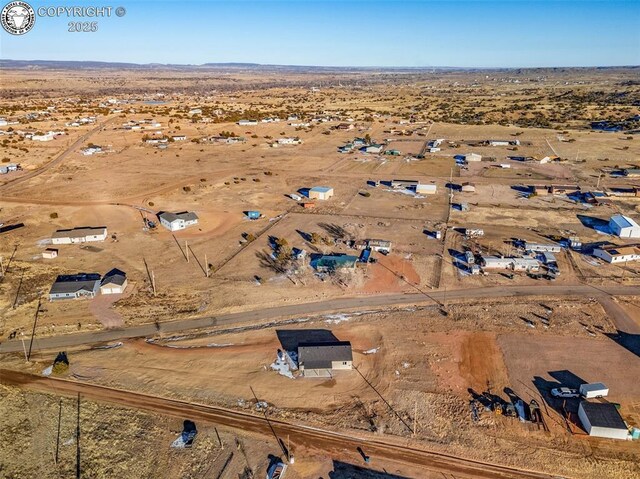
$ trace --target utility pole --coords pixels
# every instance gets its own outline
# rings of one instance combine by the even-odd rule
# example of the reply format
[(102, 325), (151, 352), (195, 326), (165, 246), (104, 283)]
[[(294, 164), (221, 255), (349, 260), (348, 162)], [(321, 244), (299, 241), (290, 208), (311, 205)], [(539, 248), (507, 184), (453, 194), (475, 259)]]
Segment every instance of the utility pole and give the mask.
[(57, 437), (56, 443), (55, 458), (55, 463), (57, 466), (59, 454), (59, 446), (61, 427), (62, 405), (62, 398), (60, 398), (59, 403), (59, 414), (58, 418)]
[(209, 278), (209, 266), (207, 258), (207, 257), (206, 253), (204, 256), (205, 266), (205, 273), (207, 278)]
[(151, 274), (151, 280), (153, 292), (153, 295), (156, 296), (156, 284), (155, 279), (154, 272), (152, 269)]
[(417, 432), (417, 399), (415, 400), (414, 409), (414, 420), (413, 433), (413, 437), (415, 437)]
[(189, 250), (188, 243), (185, 239), (185, 243), (186, 257), (187, 263), (189, 263)]
[(214, 427), (215, 432), (219, 442), (221, 449), (224, 449), (224, 445), (222, 441), (218, 432), (217, 428)]
[(32, 350), (32, 347), (36, 329), (37, 321), (41, 303), (41, 299), (39, 298), (34, 320), (33, 328), (29, 346), (29, 350), (27, 356), (27, 361), (29, 361)]
[(80, 455), (80, 393), (78, 393), (77, 398), (77, 416), (76, 439), (76, 479), (81, 479)]

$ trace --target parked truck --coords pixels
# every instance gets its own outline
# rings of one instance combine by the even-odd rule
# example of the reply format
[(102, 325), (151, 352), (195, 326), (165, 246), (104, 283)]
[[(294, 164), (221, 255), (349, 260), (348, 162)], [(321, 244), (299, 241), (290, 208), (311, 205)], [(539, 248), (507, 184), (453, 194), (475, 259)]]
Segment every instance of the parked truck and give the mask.
[(600, 383), (591, 383), (587, 384), (582, 384), (579, 389), (580, 395), (587, 399), (591, 398), (595, 398), (604, 397), (608, 395), (609, 389), (604, 384)]

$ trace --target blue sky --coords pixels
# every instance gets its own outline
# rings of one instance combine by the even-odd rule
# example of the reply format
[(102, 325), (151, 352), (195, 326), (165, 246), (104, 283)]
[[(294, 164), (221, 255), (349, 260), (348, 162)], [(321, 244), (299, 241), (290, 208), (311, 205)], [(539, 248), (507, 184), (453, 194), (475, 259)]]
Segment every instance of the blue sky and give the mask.
[[(0, 30), (0, 59), (81, 60), (194, 64), (212, 62), (246, 62), (298, 65), (357, 66), (397, 66), (512, 67), (640, 65), (640, 0), (510, 1), (366, 1), (339, 0), (257, 1), (162, 1), (116, 0), (109, 2), (78, 0), (72, 1), (29, 1), (33, 7), (67, 5), (124, 6), (128, 12), (123, 18), (59, 18), (37, 17), (34, 29), (22, 36), (12, 36)], [(73, 21), (99, 21), (97, 33), (68, 33), (67, 23)]]

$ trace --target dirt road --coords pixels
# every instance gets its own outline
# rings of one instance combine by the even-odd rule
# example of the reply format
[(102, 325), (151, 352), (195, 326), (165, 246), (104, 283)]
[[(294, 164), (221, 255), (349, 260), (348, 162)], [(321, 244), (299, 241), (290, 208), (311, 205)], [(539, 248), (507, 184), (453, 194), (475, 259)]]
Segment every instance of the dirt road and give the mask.
[(614, 323), (617, 329), (626, 333), (638, 335), (640, 334), (640, 326), (616, 301), (612, 296), (605, 294), (599, 294), (594, 296), (602, 306), (610, 318)]
[(7, 189), (37, 176), (43, 173), (53, 167), (59, 164), (71, 153), (80, 146), (85, 143), (88, 138), (102, 129), (108, 124), (116, 119), (118, 116), (112, 116), (96, 126), (96, 127), (89, 131), (79, 138), (61, 153), (53, 160), (47, 163), (41, 167), (26, 174), (0, 185), (0, 189)]
[[(202, 328), (234, 325), (299, 316), (303, 317), (323, 313), (345, 312), (352, 309), (386, 307), (404, 304), (417, 304), (434, 303), (439, 305), (444, 298), (445, 291), (427, 291), (423, 293), (399, 294), (334, 299), (311, 303), (306, 303), (207, 317), (187, 319), (115, 329), (40, 338), (36, 337), (33, 343), (33, 350), (62, 349), (70, 347), (142, 337), (154, 336), (159, 333), (167, 334)], [(464, 300), (478, 298), (504, 298), (538, 296), (593, 296), (605, 294), (610, 295), (640, 295), (640, 286), (614, 286), (595, 288), (585, 285), (567, 285), (559, 284), (540, 286), (505, 286), (446, 291), (447, 300)], [(0, 343), (0, 353), (17, 352), (22, 351), (22, 344), (18, 339)], [(620, 331), (625, 331), (622, 327), (618, 327)], [(616, 322), (616, 316), (611, 318)]]
[(356, 448), (361, 447), (374, 461), (379, 458), (402, 462), (432, 471), (450, 474), (458, 478), (493, 479), (524, 478), (550, 479), (557, 476), (487, 463), (420, 449), (399, 438), (388, 438), (384, 440), (365, 433), (357, 436), (351, 432), (340, 432), (293, 424), (273, 419), (267, 421), (265, 417), (221, 408), (154, 396), (67, 380), (37, 376), (9, 370), (0, 370), (0, 383), (11, 385), (35, 391), (66, 396), (76, 396), (79, 392), (82, 397), (99, 402), (115, 404), (124, 407), (143, 410), (184, 419), (184, 418), (271, 437), (274, 433), (280, 438), (288, 437), (293, 446), (292, 451), (295, 455), (297, 447), (321, 450), (329, 456), (350, 454), (357, 455)]

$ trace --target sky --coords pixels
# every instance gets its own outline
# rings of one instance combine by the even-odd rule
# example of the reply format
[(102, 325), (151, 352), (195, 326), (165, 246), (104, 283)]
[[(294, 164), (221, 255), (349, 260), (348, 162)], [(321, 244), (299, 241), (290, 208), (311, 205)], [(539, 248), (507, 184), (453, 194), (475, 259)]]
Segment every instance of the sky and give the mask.
[[(547, 67), (640, 65), (640, 0), (576, 0), (570, 1), (536, 0), (490, 1), (324, 0), (275, 1), (215, 0), (211, 1), (115, 0), (111, 2), (80, 0), (74, 2), (27, 0), (37, 13), (39, 7), (81, 6), (123, 6), (126, 10), (124, 17), (78, 18), (37, 16), (34, 28), (24, 35), (13, 36), (0, 29), (0, 58), (20, 60), (82, 60), (146, 63), (199, 64), (205, 63), (236, 62), (289, 65), (345, 66), (468, 67)], [(69, 21), (97, 21), (98, 32), (75, 33), (67, 32)]]

